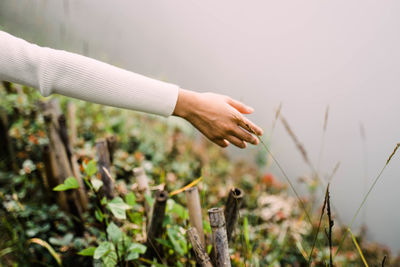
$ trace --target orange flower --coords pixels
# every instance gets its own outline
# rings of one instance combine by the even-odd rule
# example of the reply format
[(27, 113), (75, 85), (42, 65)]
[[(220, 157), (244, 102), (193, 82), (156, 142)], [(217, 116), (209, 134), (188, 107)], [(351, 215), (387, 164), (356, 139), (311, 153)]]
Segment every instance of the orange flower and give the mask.
[(271, 185), (275, 184), (275, 180), (274, 176), (270, 173), (265, 174), (262, 178), (262, 183), (266, 185)]
[(33, 135), (29, 135), (28, 139), (29, 141), (30, 142), (36, 145), (38, 144), (38, 138), (37, 137)]

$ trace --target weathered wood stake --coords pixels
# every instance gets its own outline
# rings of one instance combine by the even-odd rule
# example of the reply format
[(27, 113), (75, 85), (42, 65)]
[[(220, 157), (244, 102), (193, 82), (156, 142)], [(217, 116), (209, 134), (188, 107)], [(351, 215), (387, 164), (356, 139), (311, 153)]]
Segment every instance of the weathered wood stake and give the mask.
[[(49, 108), (44, 116), (47, 130), (49, 138), (49, 148), (51, 167), (53, 175), (57, 181), (63, 182), (67, 178), (73, 175), (68, 159), (66, 151), (63, 143), (59, 134), (59, 127), (57, 118), (56, 113), (53, 111), (58, 109), (51, 109), (51, 104), (58, 104), (58, 102), (50, 103)], [(77, 218), (82, 219), (82, 208), (76, 191), (70, 190), (65, 192), (69, 208), (72, 214), (74, 214)], [(84, 224), (80, 222), (74, 222), (76, 230), (78, 235), (82, 235), (84, 230)]]
[(117, 139), (115, 135), (109, 135), (111, 136), (107, 136), (106, 139), (109, 152), (110, 158), (110, 163), (114, 162), (113, 161), (113, 157), (114, 153), (117, 147)]
[(216, 267), (231, 267), (228, 244), (224, 213), (222, 208), (213, 208), (208, 210), (210, 225), (212, 229), (212, 239), (214, 250), (214, 255)]
[(187, 231), (188, 238), (191, 243), (196, 256), (197, 263), (202, 267), (213, 267), (211, 263), (211, 261), (208, 255), (205, 250), (205, 248), (201, 240), (195, 227), (189, 227)]
[(145, 257), (151, 259), (156, 256), (160, 256), (158, 251), (160, 251), (158, 243), (155, 239), (161, 237), (163, 230), (162, 224), (165, 216), (165, 211), (166, 205), (168, 198), (168, 193), (165, 191), (157, 191), (154, 202), (150, 224), (148, 228), (147, 235), (147, 241), (146, 243), (148, 248), (146, 252)]
[(103, 168), (105, 168), (110, 174), (110, 166), (111, 168), (110, 160), (110, 156), (106, 139), (102, 138), (96, 141), (96, 148), (98, 159), (98, 169), (101, 176), (101, 178), (103, 182), (103, 191), (106, 197), (110, 199), (114, 197), (114, 182), (112, 179), (106, 172)]
[(229, 193), (224, 212), (226, 224), (227, 234), (228, 241), (230, 241), (232, 236), (233, 231), (235, 228), (239, 215), (239, 211), (242, 204), (244, 193), (242, 189), (238, 188), (232, 188)]
[(202, 245), (205, 246), (205, 242), (203, 226), (202, 213), (198, 188), (195, 186), (185, 190), (185, 194), (186, 196), (189, 215), (189, 217), (190, 225), (196, 228), (199, 237)]
[(83, 179), (82, 178), (76, 156), (73, 149), (68, 132), (67, 123), (65, 115), (61, 114), (58, 118), (59, 128), (59, 133), (62, 141), (65, 147), (69, 162), (73, 175), (77, 180), (80, 186), (78, 190), (78, 197), (83, 211), (86, 211), (88, 208), (88, 200)]

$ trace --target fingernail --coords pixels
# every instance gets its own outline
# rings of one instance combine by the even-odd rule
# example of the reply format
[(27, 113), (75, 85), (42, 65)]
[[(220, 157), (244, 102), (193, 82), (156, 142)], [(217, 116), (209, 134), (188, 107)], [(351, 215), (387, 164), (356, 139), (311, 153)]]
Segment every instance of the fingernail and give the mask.
[(253, 112), (254, 110), (254, 108), (247, 106), (247, 108), (249, 112)]

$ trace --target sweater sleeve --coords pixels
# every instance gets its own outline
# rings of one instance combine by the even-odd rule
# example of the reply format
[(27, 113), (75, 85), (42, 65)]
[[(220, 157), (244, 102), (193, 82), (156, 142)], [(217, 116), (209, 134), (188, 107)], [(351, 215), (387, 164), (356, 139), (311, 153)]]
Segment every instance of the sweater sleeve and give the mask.
[(146, 77), (96, 60), (76, 54), (64, 51), (41, 47), (27, 42), (4, 32), (0, 31), (0, 80), (18, 83), (33, 87), (38, 88), (44, 97), (54, 93), (106, 105), (140, 111), (165, 116), (171, 115), (175, 107), (178, 95), (179, 87), (173, 84), (167, 83)]

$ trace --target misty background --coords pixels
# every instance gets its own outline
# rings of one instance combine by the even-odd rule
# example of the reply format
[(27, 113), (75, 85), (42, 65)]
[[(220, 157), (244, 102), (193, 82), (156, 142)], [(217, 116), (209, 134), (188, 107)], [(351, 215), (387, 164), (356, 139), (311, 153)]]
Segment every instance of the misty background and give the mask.
[[(400, 2), (395, 0), (379, 1), (316, 1), (243, 1), (221, 0), (186, 1), (126, 0), (115, 1), (97, 0), (34, 0), (0, 0), (0, 29), (37, 44), (74, 52), (104, 61), (145, 75), (177, 84), (184, 88), (199, 91), (212, 91), (229, 95), (246, 103), (257, 111), (249, 117), (265, 129), (265, 136), (269, 137), (276, 110), (281, 102), (283, 114), (306, 149), (313, 164), (319, 168), (324, 176), (329, 175), (338, 161), (342, 162), (331, 184), (332, 201), (345, 223), (349, 223), (365, 193), (400, 139), (400, 92)], [(357, 227), (364, 223), (368, 226), (368, 238), (390, 246), (396, 253), (400, 248), (400, 213), (397, 206), (400, 202), (400, 160), (397, 154), (391, 162), (366, 203), (366, 207), (357, 220)], [(271, 149), (292, 180), (311, 172), (279, 121), (271, 140)], [(319, 158), (325, 110), (329, 104), (329, 117), (323, 153)], [(232, 148), (228, 151), (236, 158), (246, 158), (252, 149), (242, 150)], [(366, 142), (362, 140), (360, 128), (364, 128)], [(273, 174), (282, 177), (277, 169)]]

